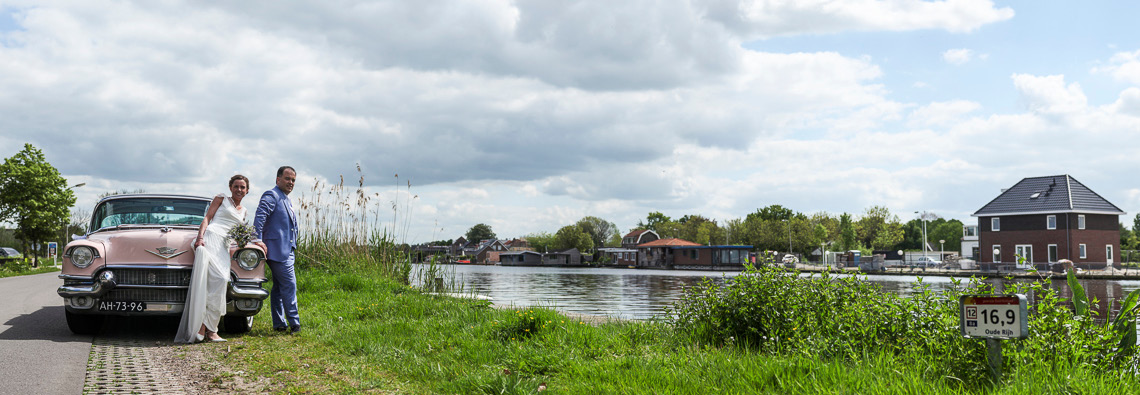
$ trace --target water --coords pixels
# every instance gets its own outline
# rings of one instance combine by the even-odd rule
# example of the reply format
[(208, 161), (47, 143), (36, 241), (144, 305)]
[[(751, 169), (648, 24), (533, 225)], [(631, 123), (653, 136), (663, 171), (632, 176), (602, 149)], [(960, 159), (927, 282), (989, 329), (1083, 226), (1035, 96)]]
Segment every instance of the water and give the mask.
[[(741, 272), (624, 269), (610, 268), (563, 268), (462, 265), (442, 265), (443, 276), (467, 293), (490, 296), (496, 305), (535, 306), (548, 307), (567, 312), (641, 320), (662, 316), (663, 308), (681, 297), (684, 287), (698, 284), (705, 278), (720, 282)], [(1133, 290), (1140, 289), (1140, 280), (1081, 280), (1091, 299), (1095, 296), (1100, 302), (1094, 307), (1104, 317), (1109, 301), (1114, 300), (1118, 303)], [(866, 275), (867, 281), (879, 284), (885, 292), (891, 292), (906, 296), (914, 292), (913, 283), (918, 280), (918, 276), (894, 276)], [(951, 288), (953, 284), (950, 278), (927, 276), (921, 280), (936, 292)], [(1053, 288), (1060, 290), (1063, 297), (1071, 296), (1063, 281), (1054, 281)]]

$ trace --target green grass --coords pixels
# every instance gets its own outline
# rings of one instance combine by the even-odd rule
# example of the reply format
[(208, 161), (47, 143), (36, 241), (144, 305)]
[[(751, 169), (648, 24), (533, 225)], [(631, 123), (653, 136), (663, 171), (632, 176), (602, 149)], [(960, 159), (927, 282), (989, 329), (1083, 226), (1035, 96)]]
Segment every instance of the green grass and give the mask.
[(6, 262), (0, 266), (0, 278), (47, 273), (61, 270), (59, 266), (46, 266), (42, 265), (37, 268), (32, 268), (27, 264), (12, 262)]
[(271, 332), (267, 311), (258, 316), (254, 329), (226, 359), (231, 366), (260, 376), (282, 378), (284, 385), (267, 390), (290, 393), (358, 393), (381, 392), (420, 393), (535, 393), (542, 384), (548, 393), (681, 393), (944, 394), (972, 393), (1023, 394), (1052, 393), (1126, 393), (1140, 384), (1129, 374), (1106, 374), (1091, 366), (1058, 367), (1050, 364), (1018, 367), (998, 385), (968, 386), (932, 367), (936, 358), (913, 353), (876, 353), (852, 359), (820, 360), (806, 353), (773, 355), (731, 345), (712, 346), (677, 331), (670, 324), (649, 322), (619, 322), (591, 325), (542, 308), (504, 310), (490, 307), (486, 302), (429, 295), (379, 275), (349, 271), (300, 270), (298, 286), (304, 332), (294, 336)]

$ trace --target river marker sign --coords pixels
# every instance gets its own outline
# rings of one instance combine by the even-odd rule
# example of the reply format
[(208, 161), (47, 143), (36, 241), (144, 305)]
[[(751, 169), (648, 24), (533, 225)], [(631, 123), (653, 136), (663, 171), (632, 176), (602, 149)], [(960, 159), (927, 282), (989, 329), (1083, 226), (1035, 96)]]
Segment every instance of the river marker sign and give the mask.
[(1023, 339), (1028, 337), (1028, 329), (1027, 320), (1028, 314), (1026, 297), (1021, 293), (1011, 295), (964, 295), (960, 297), (960, 330), (962, 335), (967, 338), (992, 339)]

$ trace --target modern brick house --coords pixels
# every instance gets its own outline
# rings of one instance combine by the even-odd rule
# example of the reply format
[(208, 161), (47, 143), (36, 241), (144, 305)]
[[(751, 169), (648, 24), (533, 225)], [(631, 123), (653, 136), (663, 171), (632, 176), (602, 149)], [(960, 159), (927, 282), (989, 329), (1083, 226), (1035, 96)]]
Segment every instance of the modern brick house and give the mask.
[(1068, 259), (1082, 267), (1097, 269), (1120, 262), (1119, 239), (1119, 216), (1126, 213), (1069, 175), (1026, 178), (1006, 190), (972, 215), (978, 218), (979, 267), (993, 270), (998, 265), (1005, 266), (1017, 264), (1017, 256), (1025, 257), (1027, 262), (1019, 268), (1034, 266), (1040, 270), (1050, 268), (1050, 264), (1062, 259)]

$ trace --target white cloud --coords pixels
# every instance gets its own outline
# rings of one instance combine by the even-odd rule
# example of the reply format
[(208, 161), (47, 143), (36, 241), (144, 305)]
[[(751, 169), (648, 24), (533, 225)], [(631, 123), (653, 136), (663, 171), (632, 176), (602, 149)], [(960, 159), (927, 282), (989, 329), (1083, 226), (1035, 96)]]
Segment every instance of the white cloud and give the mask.
[[(938, 78), (900, 73), (890, 59), (874, 59), (847, 48), (816, 52), (746, 50), (747, 40), (856, 31), (894, 32), (934, 28), (960, 34), (1012, 18), (1013, 11), (982, 0), (888, 1), (537, 2), (428, 0), (419, 2), (359, 3), (355, 2), (73, 3), (11, 3), (20, 29), (0, 33), (0, 156), (11, 156), (25, 141), (38, 145), (69, 179), (89, 184), (78, 191), (86, 208), (98, 193), (122, 188), (209, 195), (221, 191), (226, 177), (238, 171), (252, 177), (255, 191), (272, 185), (273, 171), (284, 163), (298, 168), (303, 188), (363, 169), (366, 188), (382, 206), (390, 201), (412, 202), (413, 239), (451, 239), (479, 221), (489, 223), (504, 237), (553, 230), (587, 215), (600, 215), (627, 230), (649, 211), (734, 218), (773, 203), (804, 211), (859, 212), (873, 204), (900, 210), (956, 210), (967, 215), (991, 197), (966, 192), (979, 188), (996, 191), (1025, 176), (1068, 173), (1101, 186), (1115, 175), (1100, 169), (1137, 167), (1136, 159), (1104, 153), (1104, 147), (1135, 146), (1140, 90), (1124, 89), (1113, 104), (1091, 105), (1080, 85), (1061, 76), (1013, 75), (1011, 88), (1020, 94), (1027, 110), (998, 115), (983, 109), (980, 98), (948, 98), (921, 81), (913, 84), (931, 98), (913, 104), (899, 99), (884, 80)], [(1120, 53), (1102, 71), (1131, 84), (1135, 53)], [(967, 62), (986, 56), (964, 50)], [(390, 183), (399, 172), (397, 193)]]
[(722, 21), (732, 29), (763, 38), (784, 35), (831, 33), (846, 31), (900, 31), (926, 29), (941, 29), (957, 33), (974, 31), (984, 25), (1007, 20), (1015, 16), (1011, 8), (995, 8), (993, 2), (988, 0), (952, 0), (931, 2), (915, 0), (859, 0), (855, 1), (833, 0), (788, 1), (774, 0), (756, 0), (743, 2), (727, 1), (717, 2), (709, 6), (710, 17)]
[(1111, 74), (1117, 80), (1133, 84), (1140, 84), (1140, 50), (1129, 52), (1119, 52), (1113, 55), (1109, 60), (1107, 65), (1103, 66), (1094, 67), (1091, 72)]
[(952, 49), (945, 51), (942, 55), (944, 60), (949, 63), (955, 65), (959, 65), (964, 64), (972, 60), (973, 56), (973, 51), (969, 49)]
[(979, 103), (963, 100), (955, 100), (957, 101), (931, 103), (927, 105), (914, 110), (908, 116), (908, 125), (912, 127), (937, 126), (945, 126), (960, 121), (962, 116), (976, 111), (982, 108)]

